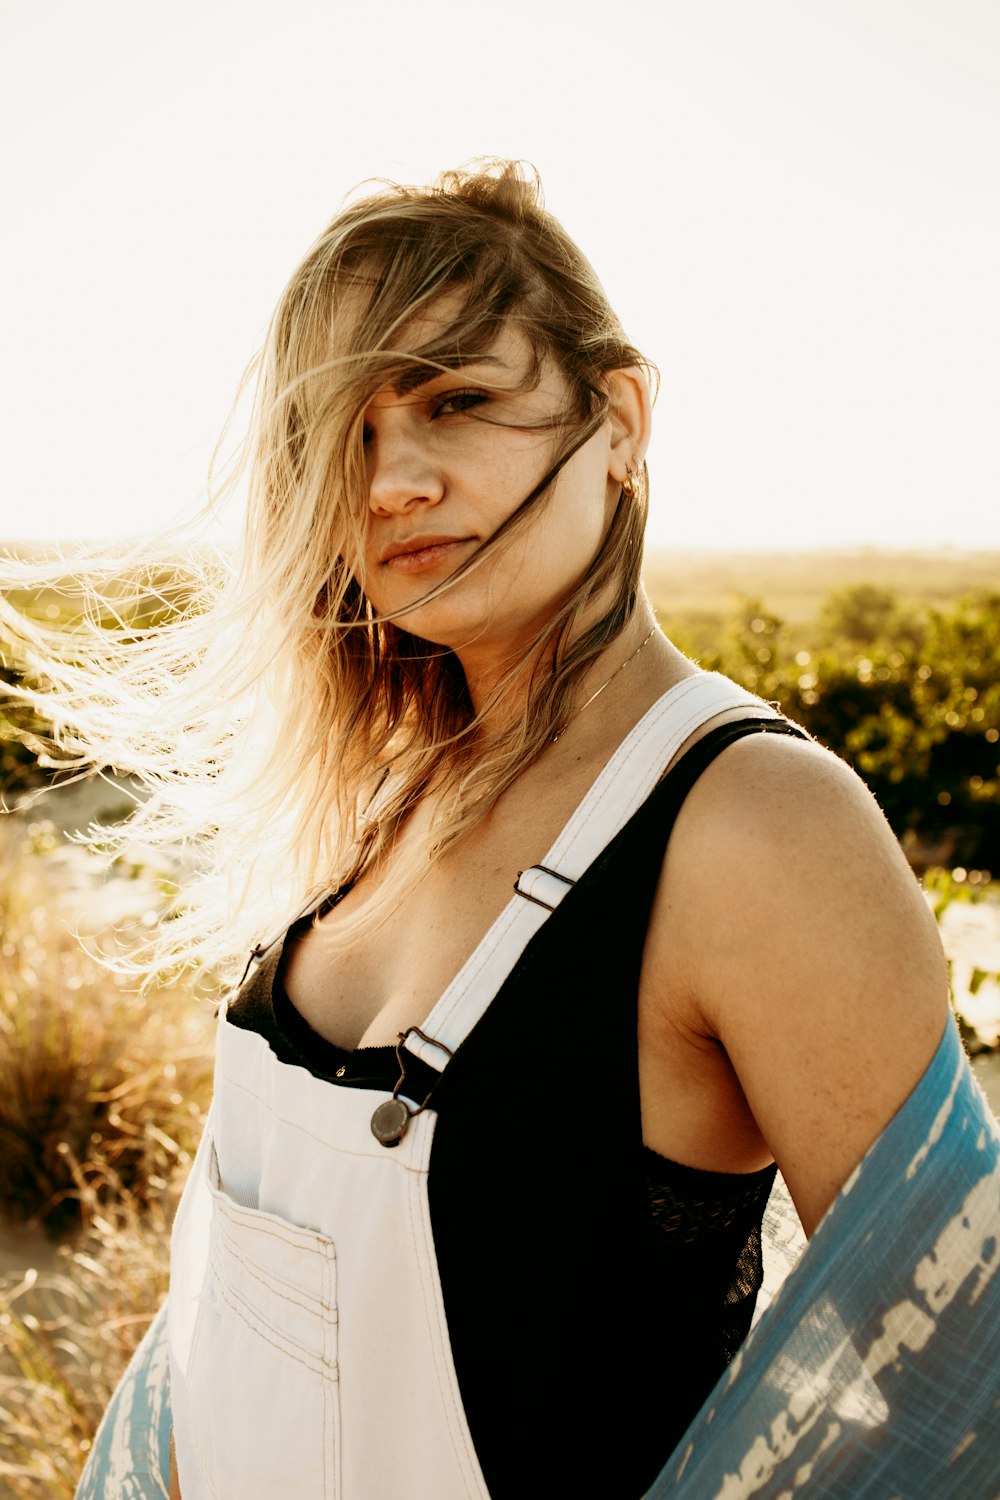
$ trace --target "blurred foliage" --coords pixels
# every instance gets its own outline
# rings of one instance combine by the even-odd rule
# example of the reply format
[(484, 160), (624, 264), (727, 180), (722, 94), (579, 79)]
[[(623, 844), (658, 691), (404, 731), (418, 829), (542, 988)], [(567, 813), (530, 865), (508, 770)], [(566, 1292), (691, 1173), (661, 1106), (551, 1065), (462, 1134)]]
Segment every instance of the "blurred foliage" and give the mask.
[[(43, 784), (47, 778), (46, 773), (39, 764), (38, 756), (44, 753), (44, 739), (46, 728), (44, 722), (25, 705), (13, 702), (0, 694), (0, 802), (13, 800), (20, 793)], [(18, 688), (24, 681), (24, 677), (16, 668), (6, 662), (0, 653), (0, 680)]]
[(939, 921), (953, 903), (963, 906), (974, 906), (988, 904), (1000, 904), (1000, 880), (991, 880), (989, 871), (970, 870), (960, 867), (951, 870), (935, 866), (924, 874), (921, 883), (925, 894), (930, 902), (935, 918)]
[[(6, 600), (28, 619), (50, 628), (71, 629), (85, 616), (100, 628), (124, 630), (126, 641), (130, 632), (158, 628), (184, 616), (194, 607), (197, 591), (194, 575), (182, 569), (155, 564), (105, 581), (103, 600), (98, 607), (87, 592), (70, 577), (47, 588), (7, 590)], [(53, 774), (44, 766), (48, 725), (27, 704), (16, 701), (3, 692), (3, 684), (28, 689), (38, 685), (10, 642), (0, 638), (0, 805), (12, 806), (19, 794), (50, 782)]]
[(812, 627), (791, 629), (759, 599), (744, 597), (730, 618), (687, 620), (659, 611), (664, 630), (706, 668), (722, 672), (781, 707), (820, 741), (852, 764), (871, 788), (915, 867), (953, 863), (970, 869), (1000, 870), (1000, 593), (977, 592), (945, 608), (902, 607), (892, 590), (860, 583), (833, 592), (822, 603)]

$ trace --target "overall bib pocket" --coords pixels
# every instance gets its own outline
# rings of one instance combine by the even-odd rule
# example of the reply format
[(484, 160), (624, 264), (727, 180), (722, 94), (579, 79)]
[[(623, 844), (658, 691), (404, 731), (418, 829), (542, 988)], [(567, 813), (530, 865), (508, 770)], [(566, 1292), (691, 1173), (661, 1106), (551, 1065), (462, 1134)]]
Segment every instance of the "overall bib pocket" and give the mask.
[(340, 1414), (337, 1355), (338, 1325), (335, 1245), (315, 1230), (300, 1228), (268, 1213), (238, 1205), (223, 1189), (214, 1147), (210, 1144), (206, 1181), (212, 1200), (208, 1259), (189, 1354), (186, 1385), (190, 1450), (198, 1464), (205, 1494), (216, 1500), (271, 1500), (278, 1494), (300, 1494), (339, 1500)]

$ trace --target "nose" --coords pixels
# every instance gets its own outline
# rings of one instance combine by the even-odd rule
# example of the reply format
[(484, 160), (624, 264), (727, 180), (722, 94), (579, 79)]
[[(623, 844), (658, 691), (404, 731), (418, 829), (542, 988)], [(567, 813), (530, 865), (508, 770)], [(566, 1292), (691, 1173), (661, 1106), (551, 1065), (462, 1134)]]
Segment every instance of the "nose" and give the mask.
[(376, 515), (387, 516), (402, 513), (422, 505), (439, 503), (444, 493), (443, 477), (427, 451), (412, 431), (383, 424), (382, 429), (370, 437), (367, 452), (369, 492), (369, 507)]

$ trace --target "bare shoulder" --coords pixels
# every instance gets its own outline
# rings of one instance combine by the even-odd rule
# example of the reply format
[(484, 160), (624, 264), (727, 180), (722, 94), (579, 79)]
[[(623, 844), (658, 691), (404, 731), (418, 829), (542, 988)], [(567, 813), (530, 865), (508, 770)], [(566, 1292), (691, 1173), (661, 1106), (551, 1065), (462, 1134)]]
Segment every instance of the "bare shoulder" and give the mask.
[(763, 1137), (779, 1162), (808, 1229), (816, 1223), (844, 1179), (917, 1082), (939, 1041), (947, 1012), (947, 973), (933, 918), (885, 820), (864, 784), (842, 761), (809, 741), (760, 733), (735, 742), (708, 767), (688, 796), (672, 835), (650, 927), (652, 972), (661, 976), (664, 1006), (683, 1009), (689, 1030), (722, 1043)]
[(835, 932), (840, 921), (849, 917), (858, 932), (877, 932), (889, 939), (894, 922), (905, 922), (910, 940), (922, 931), (938, 951), (934, 922), (888, 824), (864, 783), (841, 759), (811, 741), (783, 735), (752, 734), (734, 743), (707, 768), (691, 791), (679, 817), (667, 860), (685, 864), (692, 892), (708, 900), (712, 889), (735, 899), (729, 914), (734, 929), (748, 932), (765, 910), (772, 919), (756, 941), (786, 943), (795, 938), (810, 945)]

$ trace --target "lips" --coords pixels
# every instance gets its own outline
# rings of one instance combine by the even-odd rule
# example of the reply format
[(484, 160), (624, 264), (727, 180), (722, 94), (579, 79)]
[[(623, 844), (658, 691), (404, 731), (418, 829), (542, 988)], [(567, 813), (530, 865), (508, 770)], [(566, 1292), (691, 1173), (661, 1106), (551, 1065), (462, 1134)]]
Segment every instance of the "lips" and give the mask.
[(389, 543), (381, 555), (380, 561), (383, 566), (391, 566), (400, 571), (415, 571), (423, 567), (429, 567), (453, 557), (459, 548), (471, 543), (476, 539), (472, 537), (428, 533), (418, 534)]

